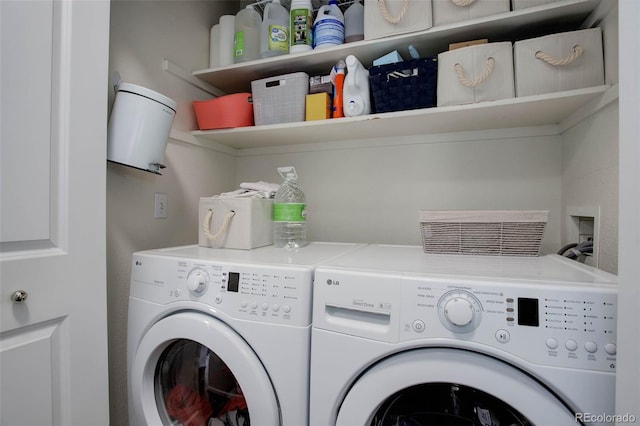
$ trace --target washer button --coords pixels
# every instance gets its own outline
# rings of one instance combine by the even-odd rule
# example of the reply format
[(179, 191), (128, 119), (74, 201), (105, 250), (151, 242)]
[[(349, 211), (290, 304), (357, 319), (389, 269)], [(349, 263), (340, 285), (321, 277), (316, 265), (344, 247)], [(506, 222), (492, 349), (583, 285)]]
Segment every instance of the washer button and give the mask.
[(218, 304), (222, 303), (223, 300), (222, 295), (218, 294), (220, 295), (216, 295), (215, 300), (216, 303)]
[(548, 338), (545, 343), (548, 348), (553, 350), (557, 348), (558, 346), (558, 341), (554, 338)]
[(286, 313), (290, 313), (291, 311), (291, 307), (288, 305), (284, 305), (283, 307), (283, 311)]
[(278, 305), (277, 303), (272, 306), (272, 310), (275, 312), (278, 312), (280, 309), (279, 303)]
[(250, 305), (252, 309), (257, 309), (258, 305), (258, 303), (256, 302), (251, 302), (251, 304)]
[(412, 324), (413, 330), (419, 333), (423, 332), (425, 329), (425, 323), (421, 320), (414, 320)]
[(246, 308), (248, 306), (248, 302), (245, 300), (243, 300), (240, 305), (242, 309), (243, 308)]
[(496, 331), (495, 336), (496, 340), (501, 343), (507, 343), (510, 339), (510, 334), (507, 330), (501, 329), (500, 329)]
[(263, 311), (264, 311), (268, 310), (269, 306), (268, 303), (265, 302), (261, 304), (261, 307)]
[(585, 350), (590, 353), (595, 353), (598, 349), (598, 347), (596, 343), (592, 341), (589, 341), (584, 344), (584, 346)]
[(572, 351), (572, 352), (576, 350), (578, 346), (576, 341), (572, 339), (570, 339), (565, 342), (565, 348), (570, 351)]
[(610, 355), (615, 355), (617, 352), (617, 348), (616, 344), (615, 344), (610, 343), (605, 346), (605, 352)]

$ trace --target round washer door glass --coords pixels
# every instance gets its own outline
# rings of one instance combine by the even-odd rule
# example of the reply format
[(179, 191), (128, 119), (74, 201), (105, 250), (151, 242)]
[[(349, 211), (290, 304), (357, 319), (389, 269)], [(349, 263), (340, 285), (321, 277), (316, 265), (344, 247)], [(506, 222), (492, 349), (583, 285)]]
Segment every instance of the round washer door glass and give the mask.
[(211, 419), (217, 419), (225, 425), (250, 425), (250, 420), (246, 401), (238, 381), (224, 361), (206, 346), (192, 340), (180, 339), (170, 344), (162, 353), (157, 364), (156, 373), (155, 394), (156, 404), (163, 424), (208, 425)]
[(471, 425), (475, 426), (514, 425), (526, 426), (535, 425), (575, 426), (577, 422), (574, 414), (547, 388), (527, 374), (511, 365), (488, 356), (470, 351), (447, 348), (423, 348), (409, 351), (394, 355), (374, 365), (358, 378), (344, 398), (337, 414), (336, 426), (364, 425), (375, 426)]
[(202, 426), (215, 425), (248, 425), (252, 422), (267, 426), (281, 425), (280, 412), (276, 394), (270, 379), (259, 358), (243, 338), (221, 321), (204, 314), (192, 312), (183, 312), (166, 317), (151, 326), (139, 343), (131, 366), (129, 396), (131, 401), (130, 424)]

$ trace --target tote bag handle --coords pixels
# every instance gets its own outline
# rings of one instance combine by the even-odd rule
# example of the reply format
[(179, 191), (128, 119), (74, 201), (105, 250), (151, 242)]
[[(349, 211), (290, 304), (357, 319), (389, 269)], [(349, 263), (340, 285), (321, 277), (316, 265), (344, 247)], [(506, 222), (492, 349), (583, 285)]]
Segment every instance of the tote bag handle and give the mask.
[(225, 216), (223, 223), (219, 230), (214, 234), (211, 233), (210, 228), (210, 223), (214, 213), (212, 209), (209, 209), (204, 219), (203, 224), (203, 231), (205, 236), (209, 241), (218, 239), (225, 233), (228, 228), (231, 221), (235, 214), (235, 210), (230, 210)]
[(483, 73), (477, 78), (473, 80), (469, 80), (465, 75), (461, 64), (457, 63), (453, 66), (460, 82), (466, 87), (473, 88), (481, 84), (486, 81), (493, 71), (495, 67), (495, 60), (492, 56), (487, 59), (487, 64)]
[(535, 58), (542, 60), (551, 65), (556, 66), (560, 66), (567, 65), (573, 62), (582, 56), (584, 52), (584, 47), (577, 45), (573, 47), (572, 53), (565, 57), (559, 59), (540, 51), (535, 52)]
[(386, 0), (378, 0), (378, 5), (382, 15), (387, 22), (391, 24), (396, 24), (400, 23), (406, 14), (408, 9), (409, 0), (403, 0), (402, 8), (398, 16), (395, 17), (391, 16), (387, 9), (386, 4)]

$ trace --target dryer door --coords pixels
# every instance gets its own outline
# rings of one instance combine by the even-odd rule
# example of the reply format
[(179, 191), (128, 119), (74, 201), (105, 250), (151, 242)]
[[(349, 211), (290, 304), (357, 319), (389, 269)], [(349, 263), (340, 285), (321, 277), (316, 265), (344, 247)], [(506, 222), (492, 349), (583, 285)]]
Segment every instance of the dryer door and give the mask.
[(225, 324), (216, 319), (200, 313), (185, 312), (172, 315), (157, 322), (146, 333), (138, 346), (130, 375), (130, 396), (134, 418), (130, 420), (131, 424), (159, 425), (179, 424), (191, 426), (205, 426), (211, 424), (241, 424), (281, 425), (280, 412), (273, 386), (259, 358), (244, 340)]
[(347, 394), (339, 410), (336, 426), (364, 425), (377, 426), (404, 425), (409, 426), (435, 425), (478, 425), (482, 426), (505, 425), (539, 425), (574, 426), (579, 423), (572, 412), (548, 389), (530, 376), (509, 364), (484, 355), (468, 351), (443, 348), (415, 349), (390, 357), (371, 367), (354, 384)]

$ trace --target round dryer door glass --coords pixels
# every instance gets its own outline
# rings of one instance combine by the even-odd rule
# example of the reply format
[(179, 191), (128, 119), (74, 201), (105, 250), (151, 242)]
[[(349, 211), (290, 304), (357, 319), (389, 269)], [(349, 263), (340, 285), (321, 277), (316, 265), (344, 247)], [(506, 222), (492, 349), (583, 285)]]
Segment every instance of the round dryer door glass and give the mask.
[(495, 425), (532, 426), (533, 424), (519, 412), (507, 404), (483, 391), (463, 385), (444, 383), (429, 383), (410, 387), (394, 394), (385, 401), (375, 414), (370, 426), (425, 426), (429, 425), (452, 426), (491, 426)]
[(246, 425), (250, 424), (246, 401), (237, 380), (228, 367), (215, 353), (205, 346), (192, 340), (181, 339), (173, 342), (164, 350), (157, 364), (155, 376), (155, 396), (158, 409), (163, 424), (179, 424), (193, 426), (206, 426), (210, 424)]

